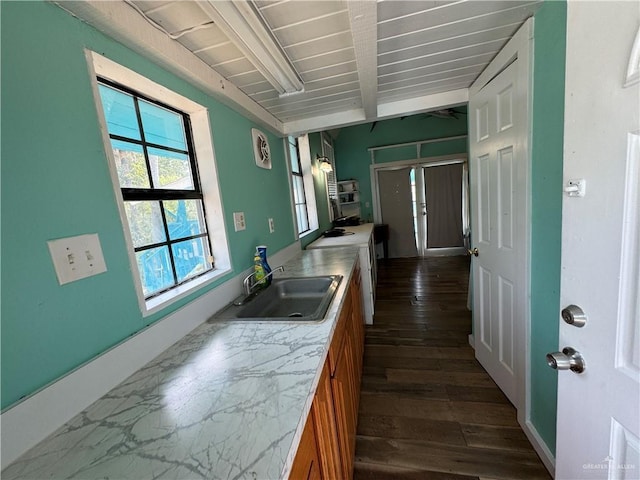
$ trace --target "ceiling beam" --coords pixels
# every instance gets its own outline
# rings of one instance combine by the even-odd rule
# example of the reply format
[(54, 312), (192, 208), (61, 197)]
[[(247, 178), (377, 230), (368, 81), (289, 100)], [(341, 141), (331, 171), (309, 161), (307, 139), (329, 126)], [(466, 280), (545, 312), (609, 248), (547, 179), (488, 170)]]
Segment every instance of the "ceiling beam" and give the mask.
[(287, 135), (294, 135), (315, 132), (363, 123), (367, 122), (362, 108), (355, 109), (320, 115), (314, 117), (304, 118), (287, 122), (284, 125), (284, 133)]
[(446, 108), (462, 104), (467, 103), (469, 98), (469, 88), (460, 89), (422, 96), (408, 99), (382, 103), (378, 107), (378, 119), (395, 118), (393, 117), (404, 116), (425, 112), (430, 110)]
[(351, 0), (347, 3), (359, 80), (362, 102), (366, 120), (374, 120), (377, 115), (377, 38), (377, 2), (370, 0)]
[(51, 2), (138, 53), (150, 59), (174, 74), (193, 84), (226, 105), (239, 112), (277, 135), (283, 135), (283, 123), (219, 74), (180, 43), (170, 38), (153, 26), (141, 15), (123, 1), (99, 1), (77, 0), (78, 1)]
[(469, 95), (467, 87), (451, 91), (427, 95), (410, 99), (389, 102), (378, 105), (378, 117), (366, 119), (364, 110), (360, 108), (289, 121), (284, 123), (284, 135), (293, 135), (351, 126), (359, 124), (411, 115), (455, 106), (467, 103)]

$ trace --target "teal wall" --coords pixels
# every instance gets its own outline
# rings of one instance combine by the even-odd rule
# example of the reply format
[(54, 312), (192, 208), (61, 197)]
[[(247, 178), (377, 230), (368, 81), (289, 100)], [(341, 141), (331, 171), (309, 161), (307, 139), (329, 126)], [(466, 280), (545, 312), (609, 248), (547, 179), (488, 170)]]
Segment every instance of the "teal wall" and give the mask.
[(531, 280), (531, 421), (551, 451), (555, 452), (556, 432), (557, 373), (546, 365), (545, 354), (558, 348), (560, 282), (562, 190), (564, 110), (564, 83), (566, 36), (566, 3), (562, 1), (546, 1), (535, 15), (535, 27), (532, 153), (531, 181), (532, 185)]
[[(50, 4), (41, 2), (1, 2), (2, 177), (1, 182), (2, 227), (1, 234), (1, 366), (2, 408), (7, 407), (189, 302), (214, 286), (208, 286), (154, 315), (143, 318), (137, 302), (130, 265), (109, 171), (83, 49), (90, 48), (197, 102), (209, 110), (233, 270), (236, 274), (250, 266), (255, 245), (265, 243), (273, 254), (296, 240), (289, 195), (269, 195), (269, 192), (290, 191), (282, 140), (270, 134), (273, 170), (257, 169), (253, 158), (250, 129), (257, 125), (194, 87)], [(47, 246), (47, 240), (88, 233), (99, 233), (108, 272), (62, 286), (58, 284)], [(247, 231), (233, 232), (232, 211), (245, 211)], [(274, 217), (277, 232), (269, 234), (267, 217)], [(264, 195), (264, 201), (255, 201), (258, 195)]]
[[(354, 126), (341, 129), (335, 143), (335, 150), (338, 180), (355, 179), (359, 181), (362, 219), (366, 221), (373, 221), (371, 182), (370, 170), (371, 160), (368, 148), (373, 147), (467, 134), (467, 115), (459, 115), (459, 119), (444, 119), (421, 114), (408, 117), (379, 121), (371, 131), (372, 123)], [(464, 153), (468, 151), (466, 139), (449, 141), (424, 145), (421, 153), (422, 157)], [(380, 151), (376, 155), (376, 163), (416, 158), (416, 147)], [(455, 110), (466, 112), (466, 106), (455, 107)]]

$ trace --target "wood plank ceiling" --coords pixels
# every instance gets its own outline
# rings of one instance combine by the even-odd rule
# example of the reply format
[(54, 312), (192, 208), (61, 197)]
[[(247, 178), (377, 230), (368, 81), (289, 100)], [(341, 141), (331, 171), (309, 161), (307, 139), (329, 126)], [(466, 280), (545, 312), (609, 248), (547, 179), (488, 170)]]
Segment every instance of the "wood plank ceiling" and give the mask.
[[(328, 129), (341, 124), (362, 122), (449, 106), (445, 102), (464, 99), (464, 95), (449, 97), (437, 96), (447, 92), (464, 92), (525, 20), (534, 13), (540, 2), (508, 0), (496, 1), (473, 0), (455, 1), (399, 0), (371, 1), (349, 0), (259, 0), (232, 3), (227, 0), (201, 1), (166, 1), (122, 0), (133, 10), (131, 15), (143, 15), (148, 22), (187, 49), (285, 125), (305, 125), (311, 129)], [(246, 12), (252, 13), (267, 30), (303, 85), (301, 92), (280, 94), (248, 55), (242, 41), (231, 37), (244, 34), (235, 27), (222, 24), (218, 15), (226, 16), (223, 6), (241, 4), (240, 14), (248, 22)]]

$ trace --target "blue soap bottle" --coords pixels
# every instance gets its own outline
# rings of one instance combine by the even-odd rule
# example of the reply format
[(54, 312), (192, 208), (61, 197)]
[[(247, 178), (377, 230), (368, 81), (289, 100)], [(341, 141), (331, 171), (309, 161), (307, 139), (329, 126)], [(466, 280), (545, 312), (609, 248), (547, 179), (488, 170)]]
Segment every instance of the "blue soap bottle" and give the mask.
[(261, 285), (266, 286), (266, 282), (265, 277), (266, 273), (264, 269), (262, 264), (262, 260), (257, 249), (254, 256), (254, 281), (256, 285)]
[(269, 275), (272, 270), (268, 263), (267, 258), (267, 245), (260, 245), (256, 247), (258, 256), (259, 255), (266, 279), (267, 285), (270, 285), (272, 281), (272, 276)]

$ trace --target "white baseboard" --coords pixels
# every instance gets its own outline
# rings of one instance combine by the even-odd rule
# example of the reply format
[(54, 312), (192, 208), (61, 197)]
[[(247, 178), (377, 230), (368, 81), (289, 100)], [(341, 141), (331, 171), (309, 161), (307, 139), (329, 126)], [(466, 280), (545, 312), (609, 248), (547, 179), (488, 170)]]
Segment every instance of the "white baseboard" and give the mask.
[[(249, 269), (220, 285), (145, 329), (28, 397), (0, 415), (1, 460), (0, 469), (4, 468), (135, 372), (208, 319), (214, 313), (222, 308), (241, 293), (242, 280)], [(285, 263), (300, 252), (300, 242), (295, 242), (269, 257), (270, 265), (275, 266)]]
[(473, 334), (469, 334), (468, 337), (468, 341), (470, 346), (475, 350), (475, 341), (474, 336)]
[(555, 457), (537, 431), (537, 430), (530, 420), (527, 420), (524, 425), (521, 425), (525, 434), (534, 448), (536, 452), (540, 457), (544, 465), (554, 479), (555, 477)]

